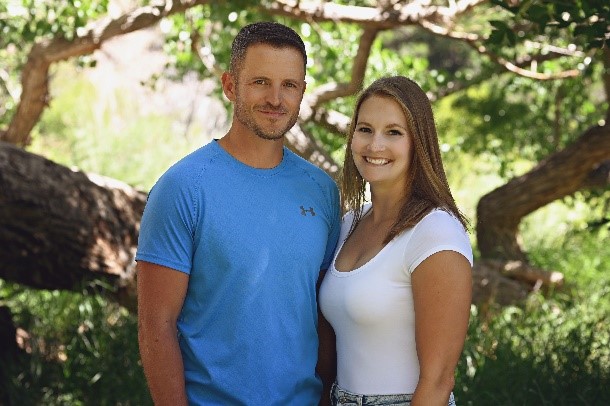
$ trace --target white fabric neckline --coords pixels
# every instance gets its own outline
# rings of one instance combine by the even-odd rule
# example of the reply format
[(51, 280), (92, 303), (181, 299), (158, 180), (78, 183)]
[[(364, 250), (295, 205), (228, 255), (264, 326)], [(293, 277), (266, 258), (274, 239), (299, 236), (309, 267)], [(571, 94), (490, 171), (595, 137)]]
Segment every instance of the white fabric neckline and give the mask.
[[(389, 247), (394, 244), (398, 236), (394, 238), (389, 242), (382, 247), (377, 253), (366, 262), (360, 266), (351, 270), (345, 271), (341, 271), (337, 269), (335, 265), (337, 258), (343, 247), (348, 237), (348, 235), (341, 243), (339, 247), (336, 251), (335, 255), (331, 264), (329, 268), (331, 274), (338, 277), (346, 277), (357, 274), (365, 270), (371, 265), (376, 262), (377, 258), (381, 257), (381, 254)], [(363, 213), (363, 217), (369, 213), (372, 208), (372, 204), (370, 203), (364, 206), (362, 210), (366, 209), (366, 213)], [(353, 224), (353, 217), (352, 222)]]

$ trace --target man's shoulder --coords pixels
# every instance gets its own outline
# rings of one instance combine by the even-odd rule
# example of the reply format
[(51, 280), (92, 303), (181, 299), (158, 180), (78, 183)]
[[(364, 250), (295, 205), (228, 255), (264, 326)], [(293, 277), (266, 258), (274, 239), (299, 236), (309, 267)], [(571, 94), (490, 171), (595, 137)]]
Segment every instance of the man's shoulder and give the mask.
[(166, 172), (166, 174), (170, 175), (187, 171), (191, 173), (202, 170), (213, 162), (218, 153), (216, 144), (212, 140), (212, 142), (202, 146), (184, 156), (170, 166)]
[(213, 159), (218, 153), (217, 144), (213, 141), (209, 143), (199, 147), (185, 156), (178, 160), (173, 166), (182, 166), (203, 165)]
[(285, 152), (287, 155), (289, 162), (296, 168), (302, 171), (311, 177), (318, 182), (330, 185), (334, 185), (336, 186), (335, 182), (329, 174), (319, 167), (308, 161), (302, 157), (290, 150), (286, 148)]
[(165, 185), (164, 188), (179, 189), (184, 187), (188, 188), (197, 183), (204, 174), (206, 170), (214, 161), (216, 154), (213, 142), (200, 147), (187, 155), (181, 158), (170, 166), (160, 177), (157, 181), (155, 185)]

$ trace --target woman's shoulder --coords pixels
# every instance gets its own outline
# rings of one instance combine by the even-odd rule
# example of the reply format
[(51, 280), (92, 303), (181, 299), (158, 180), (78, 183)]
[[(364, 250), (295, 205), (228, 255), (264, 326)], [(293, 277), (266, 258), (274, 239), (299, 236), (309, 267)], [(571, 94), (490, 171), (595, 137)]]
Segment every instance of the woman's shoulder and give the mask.
[(468, 233), (458, 218), (453, 214), (442, 208), (435, 208), (428, 213), (413, 227), (411, 239), (419, 241), (425, 241), (429, 243), (435, 242), (465, 241), (469, 241)]
[(439, 207), (433, 209), (429, 212), (417, 223), (416, 227), (423, 225), (437, 227), (456, 227), (465, 231), (464, 227), (460, 221), (457, 216), (450, 212), (445, 209)]
[(464, 256), (472, 264), (472, 250), (469, 237), (467, 231), (457, 217), (451, 213), (441, 208), (437, 208), (428, 213), (413, 229), (413, 233), (408, 240), (408, 249), (405, 249), (406, 261), (409, 265), (409, 272), (413, 272), (417, 265), (429, 256), (441, 251), (454, 251)]

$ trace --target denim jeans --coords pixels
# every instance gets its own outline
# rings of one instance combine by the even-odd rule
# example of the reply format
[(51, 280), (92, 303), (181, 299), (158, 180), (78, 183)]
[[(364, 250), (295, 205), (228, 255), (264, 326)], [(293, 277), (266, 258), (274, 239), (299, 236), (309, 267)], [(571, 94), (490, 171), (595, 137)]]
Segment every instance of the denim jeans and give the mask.
[[(335, 382), (332, 387), (331, 392), (331, 404), (334, 406), (410, 406), (413, 395), (411, 394), (374, 395), (360, 395), (349, 392), (342, 389)], [(453, 394), (452, 392), (449, 399), (448, 406), (456, 406)]]

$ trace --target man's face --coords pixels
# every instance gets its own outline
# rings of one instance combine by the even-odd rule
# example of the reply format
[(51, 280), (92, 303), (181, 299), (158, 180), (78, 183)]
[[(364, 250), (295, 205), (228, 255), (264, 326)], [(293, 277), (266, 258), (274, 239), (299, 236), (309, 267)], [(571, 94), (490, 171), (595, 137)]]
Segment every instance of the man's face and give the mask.
[(272, 140), (281, 139), (284, 135), (296, 122), (305, 88), (303, 60), (301, 54), (291, 47), (277, 48), (264, 44), (257, 44), (248, 48), (245, 59), (234, 81), (234, 92), (235, 118), (239, 124), (263, 139)]

